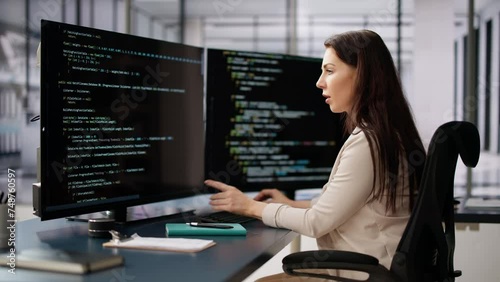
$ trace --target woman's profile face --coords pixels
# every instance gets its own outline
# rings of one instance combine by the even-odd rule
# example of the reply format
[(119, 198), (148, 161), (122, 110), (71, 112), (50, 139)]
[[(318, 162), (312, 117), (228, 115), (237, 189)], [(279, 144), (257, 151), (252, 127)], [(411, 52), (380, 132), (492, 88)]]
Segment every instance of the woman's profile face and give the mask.
[(354, 100), (354, 85), (356, 77), (356, 68), (345, 63), (339, 59), (334, 49), (329, 47), (325, 51), (321, 68), (322, 68), (321, 75), (315, 86), (323, 90), (322, 95), (326, 98), (325, 102), (329, 105), (331, 111), (335, 113), (349, 112), (352, 107)]

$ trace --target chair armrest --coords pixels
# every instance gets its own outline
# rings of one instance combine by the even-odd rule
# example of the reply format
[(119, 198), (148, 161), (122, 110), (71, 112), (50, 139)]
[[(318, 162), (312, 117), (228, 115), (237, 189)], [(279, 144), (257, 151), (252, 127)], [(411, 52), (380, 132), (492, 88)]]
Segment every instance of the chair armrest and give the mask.
[(318, 273), (303, 271), (295, 271), (299, 270), (326, 269), (335, 270), (350, 270), (368, 273), (370, 276), (367, 281), (396, 281), (393, 276), (384, 266), (380, 265), (377, 258), (364, 254), (346, 251), (323, 250), (317, 251), (308, 251), (293, 253), (284, 257), (282, 261), (283, 265), (283, 270), (290, 275), (316, 277), (326, 279), (333, 279), (337, 281), (361, 281), (331, 275), (324, 273)]

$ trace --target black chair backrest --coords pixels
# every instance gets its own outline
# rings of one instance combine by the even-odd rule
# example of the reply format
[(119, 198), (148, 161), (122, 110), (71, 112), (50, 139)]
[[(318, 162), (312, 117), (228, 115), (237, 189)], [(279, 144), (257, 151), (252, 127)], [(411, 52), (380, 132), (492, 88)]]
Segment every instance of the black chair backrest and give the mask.
[(400, 281), (454, 281), (455, 277), (461, 275), (453, 268), (453, 256), (455, 244), (454, 221), (454, 180), (458, 154), (466, 166), (473, 167), (478, 163), (480, 148), (479, 134), (476, 127), (472, 123), (455, 121), (444, 124), (437, 129), (430, 142), (416, 202), (407, 226), (404, 232), (391, 265), (391, 272), (397, 275)]

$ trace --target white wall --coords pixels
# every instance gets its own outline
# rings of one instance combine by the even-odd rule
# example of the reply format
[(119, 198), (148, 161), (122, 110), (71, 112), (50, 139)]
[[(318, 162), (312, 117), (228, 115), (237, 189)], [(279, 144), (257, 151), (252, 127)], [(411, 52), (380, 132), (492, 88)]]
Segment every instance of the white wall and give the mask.
[(437, 127), (442, 124), (453, 119), (453, 65), (454, 31), (454, 0), (417, 0), (415, 4), (414, 45), (414, 55), (413, 64), (414, 68), (413, 79), (414, 90), (410, 100), (417, 122), (417, 126), (421, 134), (426, 149), (431, 137)]
[(200, 18), (190, 18), (186, 20), (185, 24), (186, 24), (184, 32), (184, 43), (190, 45), (204, 47), (202, 42), (203, 38), (203, 28), (202, 22)]
[(500, 281), (500, 270), (498, 266), (500, 259), (500, 244), (497, 243), (500, 238), (500, 224), (456, 224), (456, 246), (454, 260), (455, 269), (462, 270), (462, 276), (455, 281), (459, 282), (475, 281), (488, 282), (495, 282)]

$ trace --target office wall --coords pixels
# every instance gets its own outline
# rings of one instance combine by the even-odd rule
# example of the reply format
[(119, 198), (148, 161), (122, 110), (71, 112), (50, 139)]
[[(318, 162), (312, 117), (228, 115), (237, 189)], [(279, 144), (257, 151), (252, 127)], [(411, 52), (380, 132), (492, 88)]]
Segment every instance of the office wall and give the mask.
[(415, 2), (414, 45), (414, 56), (413, 63), (414, 69), (413, 78), (414, 92), (410, 100), (424, 144), (426, 148), (435, 130), (440, 124), (453, 119), (453, 61), (454, 25), (454, 0), (448, 0), (435, 1), (431, 0), (420, 0)]
[(202, 20), (199, 18), (191, 18), (187, 20), (186, 21), (186, 25), (184, 33), (184, 40), (185, 44), (196, 46), (204, 46), (203, 42), (202, 29), (204, 29)]
[(454, 265), (455, 263), (455, 269), (462, 270), (463, 274), (457, 281), (470, 281), (493, 282), (500, 281), (500, 269), (497, 267), (500, 260), (500, 245), (497, 243), (500, 237), (500, 224), (457, 224), (456, 233), (456, 245)]

